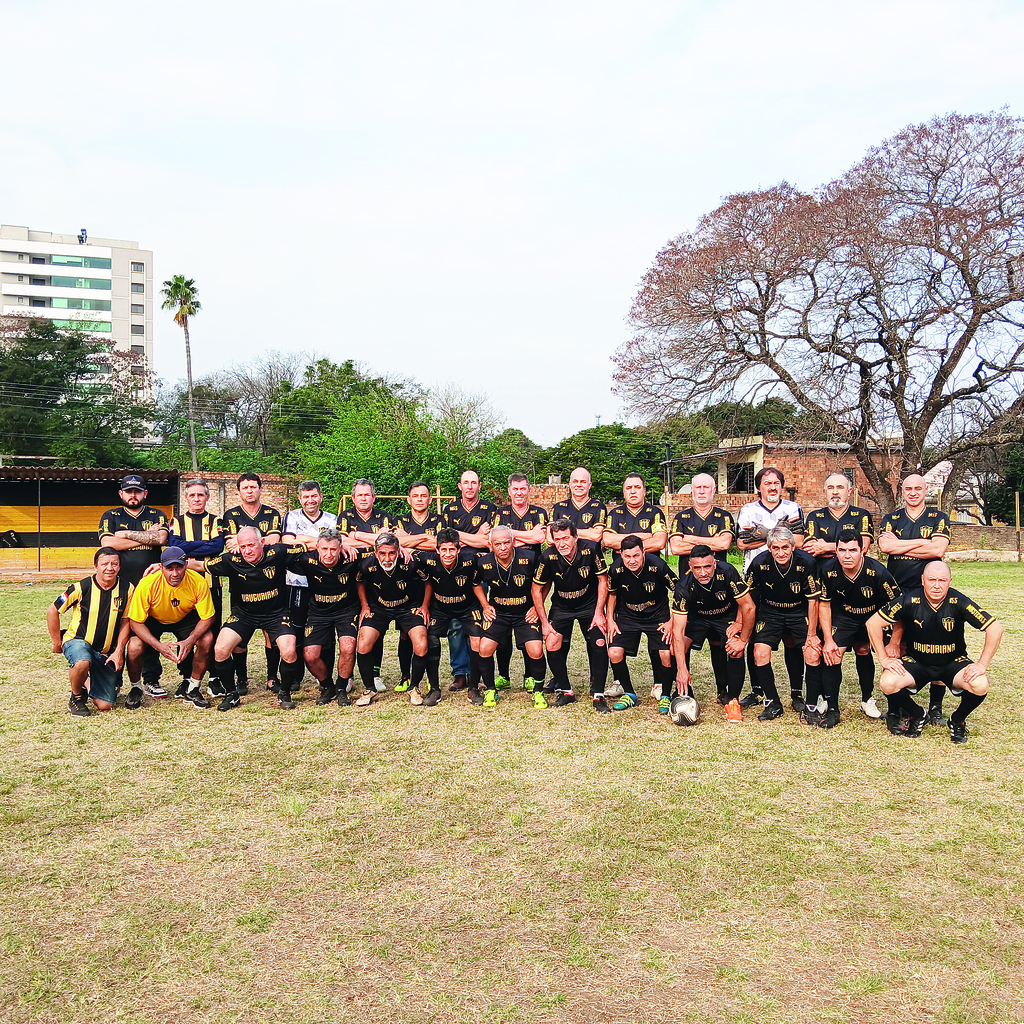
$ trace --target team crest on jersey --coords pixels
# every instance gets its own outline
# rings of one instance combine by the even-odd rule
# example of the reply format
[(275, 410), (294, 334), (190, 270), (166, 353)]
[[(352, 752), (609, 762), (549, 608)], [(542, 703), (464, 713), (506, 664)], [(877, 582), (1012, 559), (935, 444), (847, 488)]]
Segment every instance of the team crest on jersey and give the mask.
[(308, 624), (305, 628), (305, 634), (307, 637), (311, 635), (314, 627)]
[(589, 524), (593, 518), (593, 514), (589, 513), (584, 513), (581, 517), (585, 524)]
[(759, 621), (756, 625), (756, 632), (761, 632), (765, 627), (765, 622)]
[(866, 586), (861, 588), (862, 595), (866, 598), (870, 598), (873, 596), (873, 592), (872, 588)]
[(398, 589), (402, 590), (406, 590), (406, 581), (401, 579), (396, 581)]
[(471, 517), (471, 524), (473, 527), (477, 527), (481, 524), (482, 518), (478, 516)]
[(926, 526), (922, 526), (920, 530), (921, 535), (923, 539), (929, 538), (933, 531), (931, 527)]
[(465, 586), (468, 581), (468, 576), (463, 575), (455, 577), (455, 581), (458, 587), (461, 588), (465, 587)]
[(649, 593), (653, 593), (655, 589), (655, 583), (649, 582), (644, 584), (645, 590)]
[(708, 537), (714, 536), (717, 532), (718, 527), (715, 525), (709, 525), (708, 528)]
[(578, 571), (578, 575), (583, 579), (587, 578), (590, 574), (590, 566), (582, 566)]
[(801, 584), (798, 582), (792, 582), (790, 585), (793, 593), (799, 595), (801, 591)]
[(527, 577), (524, 575), (517, 575), (513, 577), (513, 581), (517, 587), (524, 587)]
[(650, 525), (650, 519), (644, 519), (638, 521), (641, 529), (645, 531), (649, 529)]
[(947, 632), (953, 631), (955, 627), (955, 618), (947, 616), (942, 618), (942, 623)]
[(272, 567), (270, 568), (264, 568), (263, 572), (268, 579), (273, 579), (276, 574), (276, 569)]
[(172, 607), (176, 608), (180, 606), (180, 600), (175, 597), (171, 599), (170, 603)]
[(724, 601), (727, 599), (728, 595), (726, 591), (716, 591), (715, 594), (716, 598), (720, 601)]
[(112, 599), (111, 603), (114, 608), (120, 608), (122, 604), (122, 597), (116, 597)]

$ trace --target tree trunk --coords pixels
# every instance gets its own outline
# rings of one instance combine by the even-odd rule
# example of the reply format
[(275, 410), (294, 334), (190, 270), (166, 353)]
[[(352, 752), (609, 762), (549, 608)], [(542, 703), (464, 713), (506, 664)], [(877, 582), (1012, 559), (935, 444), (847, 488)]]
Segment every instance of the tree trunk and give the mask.
[(184, 334), (186, 354), (187, 384), (188, 409), (189, 413), (189, 430), (192, 470), (195, 474), (198, 470), (194, 425), (193, 387), (192, 380), (190, 342), (187, 324), (187, 320), (182, 324)]

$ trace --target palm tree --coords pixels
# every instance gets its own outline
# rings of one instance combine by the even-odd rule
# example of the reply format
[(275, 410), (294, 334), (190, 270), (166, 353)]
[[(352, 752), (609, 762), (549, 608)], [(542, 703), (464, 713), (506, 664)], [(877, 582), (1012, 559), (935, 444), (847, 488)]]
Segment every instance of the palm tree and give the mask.
[(200, 311), (201, 305), (197, 298), (197, 289), (192, 279), (187, 279), (182, 275), (175, 275), (172, 279), (164, 282), (161, 292), (163, 298), (162, 309), (175, 310), (174, 319), (183, 330), (185, 343), (187, 375), (187, 389), (189, 420), (189, 430), (192, 466), (193, 472), (198, 471), (194, 424), (193, 390), (188, 319)]

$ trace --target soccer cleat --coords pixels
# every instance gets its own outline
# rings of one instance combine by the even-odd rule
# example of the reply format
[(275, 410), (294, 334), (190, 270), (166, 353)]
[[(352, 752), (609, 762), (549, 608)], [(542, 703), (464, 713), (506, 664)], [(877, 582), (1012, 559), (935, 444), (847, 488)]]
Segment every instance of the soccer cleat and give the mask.
[(620, 711), (628, 710), (638, 706), (638, 699), (635, 693), (623, 693), (613, 706), (613, 710)]
[(200, 688), (194, 688), (189, 690), (184, 699), (184, 703), (189, 705), (197, 709), (209, 709), (212, 705), (203, 697)]
[(542, 691), (537, 689), (533, 694), (533, 707), (536, 709), (547, 709), (548, 707), (547, 701)]
[(663, 689), (661, 684), (653, 684), (651, 690), (651, 698), (655, 701), (660, 701), (663, 696)]
[(944, 726), (948, 723), (943, 713), (941, 707), (935, 706), (930, 706), (926, 713), (926, 725)]
[(423, 705), (427, 707), (432, 707), (437, 705), (440, 701), (442, 696), (440, 689), (431, 689), (423, 700)]
[(763, 704), (764, 696), (752, 691), (743, 698), (737, 702), (741, 709), (746, 709)]
[(334, 701), (336, 694), (335, 688), (329, 684), (325, 684), (320, 686), (316, 704), (320, 706), (326, 705)]
[(249, 692), (248, 680), (236, 683), (236, 693), (240, 696), (246, 696)]
[(467, 689), (468, 685), (468, 679), (466, 675), (462, 674), (455, 674), (449, 687), (450, 691), (458, 691)]
[(775, 700), (765, 702), (764, 709), (757, 717), (758, 720), (764, 722), (771, 721), (783, 715), (784, 709), (781, 701)]
[[(176, 699), (183, 699), (188, 691), (188, 681), (183, 677), (173, 696)], [(211, 680), (212, 685), (213, 680)]]
[(291, 698), (290, 690), (286, 688), (282, 687), (278, 693), (279, 708), (289, 710), (294, 709), (296, 705)]
[(467, 693), (467, 696), (469, 700), (473, 705), (478, 706), (482, 705), (484, 700), (483, 696), (478, 689), (470, 688)]
[(605, 697), (619, 697), (623, 695), (624, 691), (620, 683), (616, 681), (613, 681), (605, 687)]
[(280, 685), (279, 680), (275, 678), (266, 680), (266, 690), (275, 694), (278, 692)]
[(362, 694), (355, 702), (355, 706), (362, 707), (368, 706), (376, 700), (377, 696), (377, 690), (364, 690)]
[(88, 695), (84, 692), (80, 695), (71, 694), (68, 703), (68, 710), (71, 715), (77, 717), (89, 717), (91, 713), (87, 707)]
[(561, 693), (555, 701), (553, 705), (554, 707), (559, 708), (567, 706), (576, 702), (577, 700), (576, 695), (569, 693)]
[[(143, 694), (143, 690), (137, 686), (133, 686), (127, 696), (125, 703), (126, 708), (132, 710), (138, 709), (142, 707)], [(185, 699), (188, 699), (187, 693)]]
[(422, 695), (418, 687), (413, 687), (410, 692), (410, 704), (414, 706), (421, 706), (424, 702)]
[(718, 704), (724, 707), (728, 703), (727, 694), (723, 691), (719, 690), (717, 693), (716, 698)]
[(968, 737), (968, 730), (965, 721), (958, 722), (950, 718), (948, 725), (950, 733), (951, 742), (954, 744), (966, 744)]
[(236, 692), (232, 691), (227, 693), (224, 698), (218, 706), (218, 711), (225, 712), (231, 710), (240, 706), (241, 702), (240, 695)]
[(905, 734), (908, 738), (918, 738), (922, 735), (925, 725), (927, 716), (922, 709), (918, 709), (917, 714), (908, 720), (906, 727)]
[(882, 717), (882, 713), (877, 704), (875, 697), (872, 697), (860, 703), (861, 710), (866, 716), (872, 719), (878, 719)]
[(169, 696), (168, 691), (161, 686), (156, 682), (143, 682), (143, 689), (148, 696), (154, 699), (162, 699)]
[(840, 722), (840, 713), (838, 709), (828, 709), (824, 714), (820, 716), (819, 727), (825, 729), (831, 729), (836, 727)]
[(604, 698), (605, 697), (595, 697), (592, 702), (594, 712), (605, 714), (610, 714), (611, 710), (608, 706)]
[[(395, 692), (402, 693), (409, 691), (411, 684), (411, 680), (407, 677), (402, 679), (395, 687)], [(376, 686), (376, 679), (375, 684)]]
[(814, 705), (806, 705), (801, 716), (803, 722), (808, 725), (814, 727), (818, 727), (821, 723), (822, 715)]
[(798, 713), (802, 713), (806, 706), (805, 702), (802, 695), (798, 693), (793, 693), (791, 703), (792, 710)]
[(532, 694), (539, 685), (537, 680), (528, 677), (524, 679), (524, 687), (525, 691)]
[(510, 689), (511, 684), (509, 679), (501, 675), (497, 675), (495, 679), (495, 690), (503, 690)]
[(547, 694), (551, 694), (556, 692), (556, 681), (552, 678), (545, 683), (543, 687), (543, 692)]
[(671, 705), (671, 698), (667, 696), (662, 696), (658, 702), (658, 710), (660, 715), (668, 715)]
[(352, 701), (347, 691), (345, 688), (338, 690), (335, 699), (336, 704), (340, 707), (346, 707), (351, 706)]
[(386, 685), (382, 677), (378, 675), (374, 677), (374, 687), (377, 693), (381, 693), (386, 691)]
[(742, 703), (734, 698), (725, 705), (725, 716), (727, 721), (731, 723), (743, 723)]
[(208, 684), (209, 697), (218, 699), (223, 698), (226, 694), (226, 689), (222, 682), (216, 677), (210, 677)]
[(890, 734), (898, 736), (904, 736), (906, 731), (901, 715), (897, 712), (894, 713), (890, 712), (885, 716), (887, 729)]
[(484, 692), (482, 703), (482, 707), (486, 709), (491, 709), (495, 708), (497, 704), (496, 697), (496, 690), (489, 689)]

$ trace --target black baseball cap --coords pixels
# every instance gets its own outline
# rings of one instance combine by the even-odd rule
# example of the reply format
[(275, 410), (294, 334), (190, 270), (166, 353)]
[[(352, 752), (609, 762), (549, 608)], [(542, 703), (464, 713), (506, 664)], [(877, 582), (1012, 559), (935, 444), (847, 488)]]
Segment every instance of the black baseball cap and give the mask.
[(177, 546), (169, 546), (161, 553), (161, 565), (167, 565), (178, 564), (183, 565), (187, 565), (187, 556), (183, 549)]
[(147, 488), (143, 477), (137, 474), (129, 474), (122, 478), (120, 485), (120, 490), (129, 490), (136, 489), (145, 491)]

